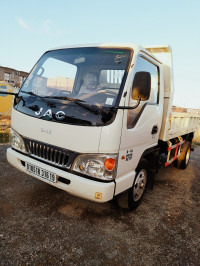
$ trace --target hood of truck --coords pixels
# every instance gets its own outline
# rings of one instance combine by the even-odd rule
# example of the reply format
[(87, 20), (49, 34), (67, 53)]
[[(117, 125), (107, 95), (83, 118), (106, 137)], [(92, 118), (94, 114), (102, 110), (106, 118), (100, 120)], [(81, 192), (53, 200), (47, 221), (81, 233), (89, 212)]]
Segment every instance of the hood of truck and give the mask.
[(63, 148), (81, 153), (99, 153), (99, 147), (101, 136), (102, 127), (82, 126), (73, 125), (57, 123), (51, 121), (47, 121), (36, 118), (22, 113), (18, 111), (13, 108), (12, 115), (12, 128), (16, 131), (22, 136), (31, 139), (35, 140), (49, 144)]

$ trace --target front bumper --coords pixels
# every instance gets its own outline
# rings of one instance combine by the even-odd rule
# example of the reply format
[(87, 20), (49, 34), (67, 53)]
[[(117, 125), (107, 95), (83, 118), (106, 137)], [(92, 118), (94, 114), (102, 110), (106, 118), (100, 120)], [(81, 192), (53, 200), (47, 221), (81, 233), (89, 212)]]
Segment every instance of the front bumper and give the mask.
[[(98, 202), (106, 202), (112, 199), (114, 195), (115, 187), (115, 183), (113, 182), (105, 183), (87, 179), (64, 171), (53, 167), (41, 162), (15, 151), (11, 147), (7, 151), (7, 159), (9, 163), (18, 169), (38, 179), (68, 192), (69, 193), (79, 197)], [(34, 174), (28, 172), (22, 162), (27, 162), (34, 165), (54, 173), (57, 175), (70, 181), (68, 185), (62, 182), (58, 181), (54, 183), (41, 178)]]

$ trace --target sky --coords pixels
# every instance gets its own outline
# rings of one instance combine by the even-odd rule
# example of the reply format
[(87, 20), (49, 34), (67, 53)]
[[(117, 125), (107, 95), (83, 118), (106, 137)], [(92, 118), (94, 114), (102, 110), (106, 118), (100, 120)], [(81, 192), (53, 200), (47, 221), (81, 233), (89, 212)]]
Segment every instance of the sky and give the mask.
[(0, 66), (10, 67), (15, 69), (29, 72), (42, 54), (48, 49), (61, 46), (77, 44), (98, 43), (111, 43), (115, 42), (130, 43), (135, 43), (144, 46), (169, 44), (172, 48), (173, 54), (174, 80), (174, 105), (189, 108), (200, 108), (200, 0), (170, 0), (166, 1), (156, 0), (84, 0), (59, 0), (55, 1), (45, 0), (25, 0), (12, 0), (6, 1), (0, 0), (1, 11), (0, 44)]

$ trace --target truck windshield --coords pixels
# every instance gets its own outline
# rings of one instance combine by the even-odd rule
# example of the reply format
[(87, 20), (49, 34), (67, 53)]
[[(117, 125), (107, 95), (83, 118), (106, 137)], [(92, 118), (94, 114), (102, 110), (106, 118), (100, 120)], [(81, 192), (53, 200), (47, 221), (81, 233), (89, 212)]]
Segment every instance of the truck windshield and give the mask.
[[(51, 120), (57, 122), (86, 125), (102, 125), (112, 120), (114, 114), (110, 110), (119, 103), (120, 97), (127, 74), (127, 68), (129, 63), (131, 51), (130, 49), (92, 48), (72, 48), (70, 49), (63, 49), (51, 51), (44, 54), (37, 63), (27, 78), (21, 89), (19, 96), (24, 100), (18, 102), (15, 108), (24, 113), (34, 116), (38, 118)], [(104, 117), (107, 113), (107, 118)]]

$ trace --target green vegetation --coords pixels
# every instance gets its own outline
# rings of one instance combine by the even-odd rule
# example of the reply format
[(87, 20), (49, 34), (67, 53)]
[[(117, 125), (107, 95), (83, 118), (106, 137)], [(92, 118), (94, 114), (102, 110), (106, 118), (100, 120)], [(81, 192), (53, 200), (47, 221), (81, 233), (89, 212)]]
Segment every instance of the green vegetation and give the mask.
[(5, 143), (9, 142), (9, 130), (4, 130), (6, 131), (0, 131), (0, 143)]
[(10, 132), (9, 130), (11, 123), (11, 117), (8, 115), (1, 115), (0, 113), (0, 143), (5, 143), (9, 142), (9, 136)]
[(193, 143), (198, 146), (200, 146), (200, 142), (196, 142), (194, 141)]

